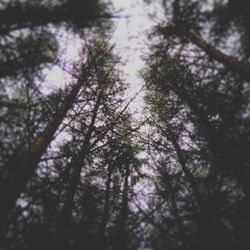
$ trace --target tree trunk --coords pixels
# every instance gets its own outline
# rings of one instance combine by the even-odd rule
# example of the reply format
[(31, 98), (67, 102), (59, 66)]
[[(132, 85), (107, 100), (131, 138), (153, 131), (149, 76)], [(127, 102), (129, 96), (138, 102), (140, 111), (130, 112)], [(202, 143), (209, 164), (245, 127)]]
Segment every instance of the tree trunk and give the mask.
[[(198, 205), (199, 210), (197, 214), (197, 222), (199, 233), (197, 244), (200, 248), (205, 242), (205, 244), (209, 243), (209, 235), (208, 230), (211, 230), (213, 226), (211, 222), (211, 217), (209, 214), (205, 204), (204, 199), (203, 199), (198, 186), (194, 178), (194, 177), (189, 170), (186, 164), (186, 161), (184, 157), (181, 149), (178, 143), (175, 139), (170, 132), (171, 136), (171, 141), (173, 145), (177, 155), (179, 162), (187, 180), (189, 183), (191, 187)], [(183, 226), (182, 221), (178, 218), (177, 214), (176, 216), (178, 228), (179, 228), (180, 234), (183, 238), (185, 236), (181, 230)], [(177, 210), (177, 206), (176, 209), (173, 202), (173, 204), (173, 211)], [(185, 241), (182, 242), (185, 243)]]
[(186, 165), (186, 161), (184, 157), (181, 149), (178, 142), (177, 141), (174, 137), (173, 133), (172, 133), (171, 129), (169, 129), (170, 139), (173, 145), (178, 159), (182, 169), (186, 177), (188, 182), (189, 182), (195, 197), (197, 202), (200, 209), (204, 206), (204, 202), (198, 186), (193, 176)]
[(166, 177), (167, 187), (170, 194), (170, 197), (172, 208), (173, 213), (176, 220), (176, 223), (181, 242), (183, 247), (182, 249), (187, 249), (188, 247), (188, 241), (184, 227), (183, 221), (182, 220), (180, 216), (178, 206), (177, 208), (176, 198), (174, 194), (171, 182), (167, 172), (165, 172), (164, 175)]
[(65, 98), (63, 103), (54, 117), (51, 118), (48, 122), (42, 133), (35, 139), (30, 148), (30, 149), (20, 156), (12, 159), (7, 166), (7, 169), (16, 170), (15, 175), (7, 178), (1, 183), (0, 194), (1, 205), (0, 208), (0, 223), (2, 223), (10, 213), (15, 205), (16, 201), (20, 196), (24, 189), (27, 183), (31, 178), (37, 168), (40, 161), (41, 157), (46, 151), (54, 136), (58, 128), (62, 122), (66, 115), (68, 111), (72, 106), (78, 93), (84, 82), (83, 77), (80, 77), (78, 81), (72, 88), (69, 94)]
[(128, 212), (128, 190), (129, 186), (128, 183), (128, 179), (130, 175), (130, 170), (128, 165), (126, 166), (125, 167), (125, 172), (123, 188), (122, 195), (122, 201), (120, 214), (118, 222), (118, 230), (115, 238), (114, 245), (114, 249), (127, 250), (128, 246), (127, 247), (127, 242), (128, 238), (126, 224), (127, 226)]
[(66, 239), (66, 235), (68, 227), (70, 223), (71, 218), (74, 207), (74, 197), (78, 186), (80, 182), (81, 172), (82, 168), (87, 157), (89, 153), (90, 147), (90, 143), (91, 137), (95, 127), (95, 124), (102, 96), (102, 92), (100, 92), (97, 100), (93, 110), (93, 113), (90, 124), (89, 123), (87, 134), (86, 132), (85, 138), (79, 151), (79, 156), (81, 157), (76, 160), (74, 159), (72, 160), (70, 168), (74, 170), (70, 182), (70, 186), (68, 191), (66, 194), (65, 203), (61, 211), (58, 219), (56, 224), (57, 236), (58, 243), (61, 245), (65, 245), (64, 243)]
[(245, 81), (250, 82), (250, 65), (244, 63), (240, 61), (236, 58), (232, 56), (226, 54), (212, 46), (203, 39), (200, 37), (196, 35), (191, 32), (184, 30), (178, 27), (171, 27), (171, 30), (177, 35), (181, 37), (183, 36), (187, 38), (194, 44), (204, 51), (207, 55), (213, 59), (214, 59), (221, 63), (226, 67), (231, 70), (239, 74)]
[(100, 247), (101, 245), (102, 249), (106, 249), (106, 242), (105, 238), (106, 234), (106, 228), (109, 216), (110, 198), (110, 194), (111, 186), (110, 188), (112, 174), (113, 172), (113, 168), (111, 164), (108, 165), (108, 170), (106, 183), (105, 198), (103, 211), (102, 218), (99, 230), (100, 240)]

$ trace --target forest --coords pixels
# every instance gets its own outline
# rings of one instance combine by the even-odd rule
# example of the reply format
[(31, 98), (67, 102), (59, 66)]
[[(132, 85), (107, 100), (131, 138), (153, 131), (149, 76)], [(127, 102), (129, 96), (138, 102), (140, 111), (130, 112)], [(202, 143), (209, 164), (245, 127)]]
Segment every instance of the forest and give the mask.
[[(0, 250), (7, 250), (229, 250), (250, 250), (250, 4), (249, 0), (136, 0), (137, 8), (143, 5), (148, 12), (144, 14), (154, 23), (149, 33), (145, 34), (147, 51), (142, 57), (144, 67), (137, 69), (141, 84), (139, 92), (128, 95), (128, 90), (132, 88), (124, 73), (121, 56), (124, 52), (111, 40), (118, 20), (126, 18), (121, 12), (114, 9), (113, 4), (122, 0), (0, 0)], [(130, 107), (139, 93), (143, 93), (143, 109), (137, 117)], [(68, 56), (67, 47), (76, 43), (81, 44), (78, 56)], [(56, 72), (56, 83), (52, 81), (51, 72)], [(70, 37), (66, 43), (66, 36)]]

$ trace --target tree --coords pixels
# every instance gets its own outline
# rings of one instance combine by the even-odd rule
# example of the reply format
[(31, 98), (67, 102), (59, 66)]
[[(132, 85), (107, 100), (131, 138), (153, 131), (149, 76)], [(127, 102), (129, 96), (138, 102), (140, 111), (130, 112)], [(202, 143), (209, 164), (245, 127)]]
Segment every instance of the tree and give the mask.
[[(45, 152), (47, 148), (53, 139), (56, 132), (58, 128), (62, 122), (65, 118), (68, 111), (73, 105), (80, 90), (86, 83), (89, 77), (89, 73), (86, 69), (86, 66), (82, 65), (80, 70), (81, 70), (78, 81), (66, 95), (56, 114), (52, 117), (49, 120), (46, 127), (43, 130), (40, 135), (35, 138), (29, 149), (23, 152), (17, 156), (11, 158), (7, 164), (7, 168), (16, 171), (12, 176), (7, 176), (1, 184), (1, 197), (5, 197), (6, 190), (12, 190), (8, 197), (3, 206), (1, 206), (1, 220), (3, 220), (11, 211), (17, 200), (36, 169), (40, 161), (41, 157)], [(91, 66), (89, 67), (95, 67), (95, 65), (91, 65), (91, 58), (88, 62)]]
[[(152, 30), (149, 50), (141, 76), (145, 83), (140, 91), (145, 90), (145, 104), (141, 119), (135, 119), (128, 108), (137, 95), (126, 100), (127, 86), (121, 69), (121, 60), (114, 52), (114, 46), (110, 45), (110, 18), (114, 17), (108, 10), (109, 5), (99, 1), (83, 1), (85, 9), (80, 9), (80, 0), (52, 1), (13, 1), (0, 1), (0, 50), (0, 105), (0, 148), (1, 152), (0, 161), (0, 218), (1, 224), (0, 241), (1, 249), (20, 250), (24, 249), (107, 250), (137, 250), (141, 249), (156, 250), (208, 250), (212, 249), (245, 250), (249, 247), (250, 218), (249, 153), (249, 91), (248, 87), (249, 75), (247, 35), (248, 14), (243, 13), (245, 1), (241, 0), (238, 8), (235, 1), (215, 1), (207, 5), (207, 1), (184, 0), (162, 1), (167, 23), (159, 24)], [(69, 60), (63, 64), (59, 55), (62, 49), (58, 31), (66, 32), (86, 40), (78, 60)], [(54, 65), (62, 66), (71, 78), (63, 90), (42, 90), (46, 68)], [(232, 47), (232, 39), (239, 41)]]
[[(11, 248), (30, 247), (37, 249), (48, 247), (59, 247), (67, 249), (79, 249), (83, 247), (94, 249), (100, 249), (105, 245), (109, 247), (117, 242), (118, 232), (121, 238), (120, 232), (127, 231), (129, 214), (129, 200), (130, 194), (129, 187), (135, 186), (136, 181), (129, 171), (139, 168), (141, 162), (136, 158), (137, 146), (131, 146), (130, 136), (133, 131), (130, 124), (129, 115), (126, 111), (127, 104), (123, 107), (122, 95), (126, 87), (121, 78), (121, 73), (115, 68), (120, 59), (112, 54), (112, 50), (105, 40), (99, 39), (88, 50), (89, 59), (81, 66), (80, 73), (84, 74), (84, 78), (79, 78), (77, 84), (72, 87), (76, 92), (61, 93), (60, 104), (57, 112), (60, 112), (67, 99), (71, 106), (53, 135), (52, 139), (63, 131), (67, 134), (68, 139), (62, 142), (58, 155), (50, 149), (40, 155), (36, 165), (33, 165), (33, 173), (26, 180), (26, 184), (18, 201), (10, 212), (3, 229), (2, 246)], [(25, 150), (20, 156), (19, 165), (25, 154)], [(25, 217), (28, 212), (30, 219), (26, 222)], [(97, 243), (102, 236), (102, 244)], [(125, 168), (125, 159), (129, 166)], [(52, 117), (57, 120), (57, 113)], [(17, 229), (14, 235), (13, 226)], [(13, 185), (19, 185), (16, 181)], [(122, 245), (128, 244), (128, 240)], [(77, 92), (74, 87), (78, 86)], [(109, 169), (108, 174), (105, 168)], [(43, 131), (47, 131), (47, 126)], [(16, 239), (15, 235), (19, 235)]]
[(198, 29), (193, 27), (193, 22), (190, 26), (189, 18), (191, 17), (185, 13), (186, 9), (186, 5), (181, 6), (178, 0), (173, 2), (173, 25), (170, 25), (164, 28), (160, 26), (159, 31), (167, 37), (173, 35), (179, 36), (182, 40), (182, 38), (190, 40), (190, 41), (201, 49), (210, 57), (225, 65), (228, 69), (236, 72), (245, 80), (249, 82), (250, 78), (250, 67), (248, 64), (241, 61), (235, 57), (227, 55), (218, 49), (214, 47), (208, 43), (203, 39), (192, 32), (192, 29), (196, 30)]
[[(151, 54), (147, 60), (147, 67), (143, 73), (145, 82), (151, 81), (148, 88), (150, 93), (147, 98), (151, 113), (156, 117), (150, 125), (155, 128), (153, 136), (154, 141), (149, 142), (154, 151), (156, 164), (162, 169), (164, 165), (170, 166), (167, 174), (174, 177), (164, 179), (170, 190), (169, 181), (175, 182), (177, 176), (173, 174), (174, 170), (181, 175), (185, 176), (183, 196), (177, 199), (177, 208), (172, 197), (176, 198), (176, 194), (169, 194), (168, 198), (175, 209), (175, 220), (180, 232), (192, 233), (192, 240), (181, 245), (195, 249), (206, 248), (243, 248), (249, 244), (246, 235), (240, 237), (236, 228), (241, 227), (235, 219), (239, 211), (235, 206), (239, 206), (244, 218), (247, 223), (240, 223), (249, 233), (249, 215), (247, 206), (249, 197), (248, 192), (249, 188), (246, 179), (250, 179), (247, 172), (249, 161), (244, 153), (249, 141), (243, 139), (249, 136), (247, 112), (246, 106), (249, 101), (246, 92), (245, 78), (242, 73), (237, 72), (230, 67), (224, 68), (211, 58), (211, 50), (205, 51), (209, 43), (199, 40), (203, 31), (202, 21), (207, 20), (196, 2), (182, 2), (174, 1), (172, 22), (168, 29), (159, 29), (158, 42), (151, 47)], [(186, 204), (191, 192), (192, 196), (191, 204), (195, 207), (183, 206), (180, 210), (189, 215), (193, 224), (180, 230), (184, 225), (188, 225), (188, 219), (178, 214), (180, 204)], [(196, 41), (202, 48), (203, 52), (195, 46)], [(223, 219), (229, 222), (231, 228), (224, 224)], [(163, 169), (161, 175), (165, 176)], [(240, 247), (239, 242), (244, 242)], [(158, 216), (165, 212), (161, 211)], [(196, 229), (192, 230), (195, 224)], [(214, 246), (212, 242), (217, 242)], [(175, 165), (176, 161), (179, 165)]]

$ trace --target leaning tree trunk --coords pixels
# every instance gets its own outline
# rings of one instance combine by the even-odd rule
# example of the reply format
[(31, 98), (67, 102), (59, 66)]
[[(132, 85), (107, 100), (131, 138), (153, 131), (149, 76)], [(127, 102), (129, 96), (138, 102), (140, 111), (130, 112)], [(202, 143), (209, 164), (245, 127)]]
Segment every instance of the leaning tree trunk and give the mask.
[(188, 240), (185, 228), (184, 227), (183, 219), (181, 218), (179, 209), (177, 205), (176, 196), (173, 191), (173, 189), (169, 174), (168, 175), (167, 170), (164, 174), (165, 179), (169, 194), (170, 201), (171, 203), (172, 211), (176, 221), (176, 224), (178, 231), (181, 243), (182, 243), (182, 249), (187, 249), (188, 247)]
[(46, 151), (49, 145), (53, 139), (56, 132), (66, 115), (68, 111), (72, 106), (85, 80), (83, 73), (77, 82), (72, 88), (68, 95), (65, 97), (64, 101), (58, 111), (48, 122), (42, 133), (35, 139), (30, 148), (30, 149), (20, 156), (12, 159), (7, 166), (8, 169), (16, 169), (14, 176), (11, 176), (5, 180), (1, 183), (0, 192), (0, 198), (1, 202), (0, 211), (0, 223), (3, 224), (3, 222), (10, 213), (15, 205), (16, 201), (20, 196), (24, 189), (27, 183), (31, 178), (37, 168), (40, 161), (41, 157)]
[(107, 173), (107, 179), (105, 185), (105, 197), (103, 210), (102, 215), (102, 217), (99, 229), (100, 246), (103, 250), (107, 249), (106, 234), (106, 229), (109, 217), (110, 204), (110, 200), (111, 184), (112, 176), (114, 168), (111, 162), (108, 166)]
[(242, 62), (235, 57), (228, 55), (224, 53), (218, 49), (212, 46), (208, 43), (202, 38), (186, 30), (184, 30), (177, 26), (172, 26), (167, 28), (172, 31), (178, 36), (187, 38), (194, 44), (204, 51), (209, 57), (216, 60), (232, 71), (238, 73), (240, 77), (241, 76), (243, 80), (250, 82), (250, 65)]
[(182, 170), (184, 172), (185, 176), (191, 187), (195, 197), (198, 205), (201, 211), (204, 205), (204, 202), (198, 186), (196, 182), (194, 177), (188, 168), (186, 164), (186, 161), (179, 144), (176, 139), (171, 129), (172, 128), (168, 128), (168, 132), (170, 139), (175, 151), (179, 162)]
[[(194, 177), (188, 168), (186, 162), (185, 158), (178, 142), (174, 137), (171, 130), (169, 130), (170, 138), (176, 153), (179, 162), (187, 180), (188, 181), (193, 192), (198, 205), (199, 210), (197, 213), (197, 223), (199, 232), (199, 236), (197, 240), (198, 249), (199, 248), (204, 247), (202, 248), (206, 249), (205, 247), (211, 246), (210, 243), (214, 242), (210, 240), (208, 231), (213, 229), (212, 217), (211, 216), (209, 212), (209, 208), (206, 205), (206, 203), (202, 196)], [(179, 226), (181, 225), (179, 221), (178, 222), (178, 217), (176, 217), (177, 221), (178, 228), (182, 228)], [(174, 206), (173, 209), (177, 209)], [(207, 246), (202, 246), (205, 244)]]
[(79, 149), (79, 154), (80, 158), (72, 161), (70, 167), (73, 171), (70, 182), (70, 187), (66, 195), (65, 202), (62, 208), (58, 219), (56, 223), (57, 242), (61, 248), (62, 247), (67, 244), (66, 234), (71, 220), (72, 212), (74, 208), (74, 199), (77, 188), (80, 182), (81, 171), (87, 157), (89, 153), (91, 147), (90, 142), (95, 126), (97, 116), (98, 112), (101, 102), (102, 95), (102, 91), (98, 94), (98, 98), (94, 107), (92, 117), (86, 134), (80, 150)]
[(127, 244), (128, 238), (128, 234), (126, 226), (127, 226), (128, 214), (128, 202), (129, 182), (130, 170), (129, 165), (126, 165), (125, 168), (125, 173), (123, 186), (122, 197), (121, 209), (120, 213), (117, 228), (118, 226), (116, 236), (113, 244), (114, 248), (114, 249), (127, 250), (128, 248)]

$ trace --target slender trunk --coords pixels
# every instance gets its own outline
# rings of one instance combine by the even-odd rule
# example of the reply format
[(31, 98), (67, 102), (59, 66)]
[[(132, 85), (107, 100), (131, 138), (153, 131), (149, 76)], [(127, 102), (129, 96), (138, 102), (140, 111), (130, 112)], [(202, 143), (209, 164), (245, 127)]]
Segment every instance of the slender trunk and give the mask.
[(59, 217), (56, 221), (56, 227), (55, 225), (56, 233), (56, 242), (57, 248), (63, 249), (67, 249), (68, 247), (68, 239), (67, 235), (69, 226), (71, 221), (72, 212), (74, 208), (74, 198), (80, 179), (81, 170), (85, 160), (87, 152), (85, 151), (86, 152), (81, 152), (83, 155), (80, 161), (72, 163), (70, 167), (74, 168), (74, 172), (72, 174), (70, 182), (70, 186), (66, 193), (65, 202), (63, 206), (63, 207), (59, 213)]
[[(205, 242), (209, 242), (208, 238), (209, 236), (208, 230), (211, 230), (213, 227), (211, 219), (211, 217), (203, 199), (198, 186), (194, 178), (194, 177), (189, 170), (186, 164), (186, 161), (184, 157), (181, 149), (178, 143), (170, 131), (171, 140), (177, 155), (177, 157), (181, 166), (182, 170), (184, 173), (186, 178), (190, 185), (198, 205), (199, 210), (197, 214), (197, 222), (199, 233), (197, 244), (202, 246)], [(181, 223), (183, 222), (179, 219), (178, 218), (178, 214), (176, 214), (177, 223), (180, 233), (181, 236), (184, 237), (182, 230), (183, 225)], [(176, 203), (173, 203), (173, 211), (177, 210)], [(185, 243), (185, 241), (182, 242)]]
[(170, 194), (170, 197), (172, 208), (173, 213), (176, 220), (176, 223), (178, 230), (181, 242), (182, 242), (183, 249), (187, 249), (188, 247), (188, 242), (183, 222), (180, 216), (178, 206), (177, 208), (176, 198), (174, 194), (173, 189), (171, 183), (171, 182), (167, 173), (165, 173), (167, 187)]
[[(81, 76), (78, 81), (72, 88), (69, 94), (65, 98), (63, 103), (56, 114), (48, 121), (47, 125), (43, 131), (34, 141), (31, 146), (29, 150), (25, 152), (22, 156), (12, 159), (7, 166), (7, 168), (12, 170), (15, 169), (15, 175), (8, 178), (1, 183), (0, 196), (1, 203), (0, 210), (0, 222), (6, 219), (15, 205), (16, 201), (20, 196), (24, 189), (27, 183), (31, 178), (37, 168), (40, 161), (41, 157), (46, 151), (54, 136), (58, 128), (62, 122), (66, 115), (68, 111), (72, 106), (79, 91), (84, 81)], [(8, 195), (5, 195), (7, 191)]]
[(114, 244), (114, 249), (127, 250), (127, 228), (126, 228), (128, 216), (128, 190), (129, 186), (128, 183), (128, 179), (130, 175), (130, 171), (129, 166), (126, 166), (125, 168), (125, 172), (123, 188), (122, 197), (122, 201), (120, 214), (118, 222), (118, 229)]
[(68, 191), (66, 194), (65, 203), (60, 213), (56, 226), (58, 244), (59, 242), (61, 246), (65, 241), (61, 240), (64, 239), (66, 240), (66, 235), (68, 227), (70, 223), (71, 218), (73, 209), (74, 209), (74, 197), (77, 190), (77, 188), (80, 182), (81, 172), (82, 168), (89, 153), (90, 147), (90, 142), (95, 126), (95, 124), (102, 97), (102, 91), (99, 95), (93, 110), (93, 114), (84, 140), (81, 148), (79, 151), (79, 156), (80, 158), (76, 160), (73, 159), (70, 168), (74, 169), (73, 170), (72, 176), (70, 182), (70, 186)]
[(108, 170), (106, 183), (105, 198), (103, 211), (102, 218), (99, 230), (100, 240), (100, 244), (101, 242), (102, 249), (106, 249), (106, 243), (105, 238), (106, 232), (106, 228), (109, 216), (110, 198), (110, 192), (111, 188), (110, 183), (111, 185), (111, 179), (113, 171), (113, 169), (112, 165), (108, 165)]
[(240, 61), (236, 58), (232, 56), (226, 54), (216, 48), (212, 46), (208, 43), (202, 38), (186, 30), (184, 30), (178, 27), (171, 27), (174, 32), (179, 36), (183, 36), (187, 38), (194, 44), (204, 51), (208, 56), (214, 59), (223, 64), (229, 69), (237, 73), (246, 81), (250, 82), (250, 65), (242, 62)]
[[(177, 141), (169, 128), (170, 139), (173, 145), (176, 152), (177, 157), (187, 180), (190, 185), (198, 205), (199, 210), (196, 215), (198, 232), (198, 236), (196, 244), (198, 250), (202, 247), (202, 248), (207, 249), (213, 248), (213, 244), (215, 236), (215, 228), (213, 224), (212, 217), (210, 212), (210, 208), (206, 206), (206, 203), (201, 194), (198, 186), (196, 182), (194, 177), (187, 167), (185, 158), (179, 145)], [(172, 189), (170, 181), (167, 176), (168, 187), (170, 191), (170, 196), (174, 214), (176, 218), (176, 221), (181, 238), (183, 243), (183, 247), (186, 248), (188, 247), (187, 242), (188, 242), (183, 228), (183, 224), (179, 215), (178, 208), (176, 203), (175, 198), (172, 194), (171, 189)]]
[(190, 184), (191, 187), (197, 202), (200, 209), (202, 209), (204, 205), (204, 202), (198, 186), (192, 174), (189, 170), (186, 164), (186, 161), (184, 157), (181, 149), (179, 144), (172, 133), (171, 129), (169, 129), (169, 133), (171, 138), (171, 141), (173, 145), (178, 159), (181, 166), (183, 173), (184, 171), (185, 176)]
[(122, 204), (120, 220), (120, 227), (121, 231), (125, 232), (126, 228), (126, 223), (128, 215), (128, 179), (130, 175), (130, 173), (129, 166), (126, 166), (125, 173), (123, 189), (122, 200)]

